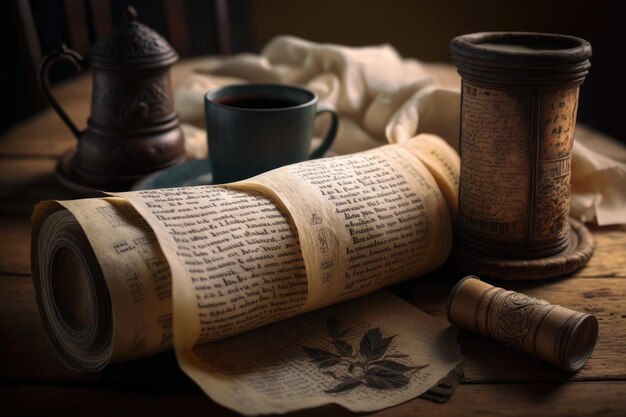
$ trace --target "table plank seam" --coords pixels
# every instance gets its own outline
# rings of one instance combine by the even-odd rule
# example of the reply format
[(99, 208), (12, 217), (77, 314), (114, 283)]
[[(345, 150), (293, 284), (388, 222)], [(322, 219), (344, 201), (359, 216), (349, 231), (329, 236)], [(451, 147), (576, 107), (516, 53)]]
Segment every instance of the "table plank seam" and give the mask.
[(0, 270), (0, 279), (2, 279), (5, 277), (27, 277), (31, 279), (32, 281), (32, 275), (30, 272), (14, 271)]
[(626, 383), (626, 375), (621, 376), (605, 377), (585, 377), (578, 379), (519, 379), (501, 380), (495, 379), (467, 380), (462, 380), (458, 383), (462, 385), (498, 385), (531, 384), (555, 384), (578, 383), (617, 382), (622, 382)]
[(13, 161), (20, 160), (36, 159), (41, 160), (50, 160), (57, 161), (60, 157), (57, 155), (44, 154), (34, 153), (22, 153), (8, 152), (0, 150), (0, 160), (5, 159)]

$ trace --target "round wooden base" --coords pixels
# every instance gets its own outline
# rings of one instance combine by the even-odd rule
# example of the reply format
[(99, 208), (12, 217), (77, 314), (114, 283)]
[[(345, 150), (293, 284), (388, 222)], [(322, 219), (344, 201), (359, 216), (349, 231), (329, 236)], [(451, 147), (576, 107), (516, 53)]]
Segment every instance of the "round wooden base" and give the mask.
[(585, 266), (593, 254), (594, 244), (590, 231), (579, 221), (570, 218), (570, 233), (568, 246), (560, 253), (546, 258), (530, 259), (512, 259), (493, 257), (474, 251), (469, 247), (455, 246), (451, 259), (452, 264), (456, 269), (473, 274), (506, 280), (530, 280), (554, 277), (571, 273)]
[(86, 184), (80, 181), (73, 172), (72, 167), (72, 161), (76, 151), (76, 148), (70, 148), (59, 160), (55, 172), (57, 180), (66, 188), (74, 192), (83, 197), (102, 197), (103, 193), (89, 184)]
[(132, 176), (119, 178), (113, 181), (97, 184), (87, 182), (77, 174), (73, 167), (73, 163), (76, 152), (75, 147), (66, 152), (60, 159), (56, 168), (56, 177), (63, 186), (75, 192), (83, 197), (102, 197), (105, 191), (128, 191), (133, 184), (143, 177), (140, 176)]

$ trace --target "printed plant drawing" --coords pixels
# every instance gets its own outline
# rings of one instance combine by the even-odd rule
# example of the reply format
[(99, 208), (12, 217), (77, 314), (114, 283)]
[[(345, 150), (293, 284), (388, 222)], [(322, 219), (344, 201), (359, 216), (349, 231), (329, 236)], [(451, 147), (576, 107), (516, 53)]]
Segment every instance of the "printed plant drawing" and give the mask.
[(303, 346), (304, 351), (323, 373), (340, 382), (324, 392), (329, 393), (338, 393), (353, 389), (358, 386), (363, 385), (376, 389), (393, 389), (403, 387), (409, 384), (410, 376), (429, 365), (415, 366), (406, 365), (393, 359), (407, 358), (409, 355), (397, 354), (386, 354), (393, 340), (397, 335), (383, 338), (380, 328), (369, 329), (362, 337), (358, 349), (356, 349), (344, 339), (351, 329), (341, 329), (339, 321), (336, 317), (327, 319), (327, 328), (336, 352), (329, 352), (325, 350)]

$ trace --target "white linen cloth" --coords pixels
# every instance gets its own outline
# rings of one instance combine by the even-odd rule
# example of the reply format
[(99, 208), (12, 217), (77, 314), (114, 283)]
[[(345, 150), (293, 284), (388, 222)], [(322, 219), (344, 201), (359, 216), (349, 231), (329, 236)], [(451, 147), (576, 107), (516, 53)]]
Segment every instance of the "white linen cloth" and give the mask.
[[(182, 121), (203, 129), (204, 123), (204, 95), (208, 90), (226, 84), (246, 82), (289, 84), (302, 86), (317, 92), (321, 105), (336, 110), (340, 117), (339, 130), (331, 151), (337, 154), (357, 152), (384, 144), (404, 141), (420, 133), (431, 133), (442, 137), (458, 150), (459, 141), (460, 89), (442, 86), (417, 60), (403, 58), (389, 45), (361, 47), (349, 47), (331, 44), (319, 44), (289, 36), (280, 36), (269, 42), (260, 54), (241, 54), (224, 58), (212, 57), (199, 64), (194, 75), (175, 90), (175, 105)], [(599, 225), (626, 224), (626, 165), (575, 141), (573, 152), (571, 215), (588, 222), (595, 220)], [(194, 148), (193, 156), (206, 157), (205, 138), (203, 131), (187, 126), (184, 131), (190, 140), (187, 148)], [(322, 119), (316, 125), (316, 137), (324, 137), (326, 126)]]

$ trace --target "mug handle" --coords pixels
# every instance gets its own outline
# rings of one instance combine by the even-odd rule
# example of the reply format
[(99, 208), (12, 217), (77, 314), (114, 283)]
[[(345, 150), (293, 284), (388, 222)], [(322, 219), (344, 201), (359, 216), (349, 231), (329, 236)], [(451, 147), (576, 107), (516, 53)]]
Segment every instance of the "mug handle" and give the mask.
[(332, 144), (337, 132), (338, 128), (338, 116), (335, 111), (330, 109), (323, 108), (318, 110), (317, 109), (316, 117), (324, 113), (329, 113), (331, 116), (331, 123), (327, 135), (318, 148), (313, 151), (308, 159), (314, 159), (322, 157), (328, 150)]
[(74, 67), (80, 71), (83, 69), (84, 58), (77, 52), (72, 50), (63, 44), (61, 49), (55, 51), (46, 56), (43, 60), (39, 70), (38, 77), (39, 85), (45, 96), (59, 116), (72, 132), (77, 139), (80, 139), (83, 132), (78, 129), (57, 101), (52, 94), (49, 79), (49, 73), (51, 68), (56, 64), (62, 61), (70, 62)]

